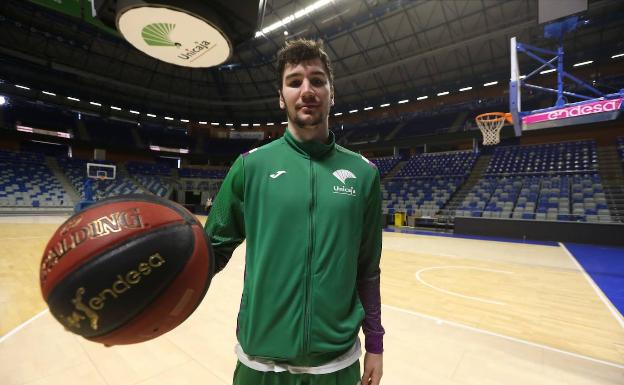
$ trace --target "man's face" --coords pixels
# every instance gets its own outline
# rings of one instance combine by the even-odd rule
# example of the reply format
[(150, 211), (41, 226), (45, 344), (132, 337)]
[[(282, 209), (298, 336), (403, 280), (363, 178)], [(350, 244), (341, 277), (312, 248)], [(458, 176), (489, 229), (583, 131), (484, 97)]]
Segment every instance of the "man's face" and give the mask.
[(280, 93), (280, 108), (286, 110), (289, 122), (293, 123), (298, 129), (311, 128), (326, 125), (330, 107), (333, 103), (333, 97), (328, 77), (321, 60), (317, 58), (312, 60), (300, 62), (299, 64), (286, 63), (282, 79), (283, 83)]

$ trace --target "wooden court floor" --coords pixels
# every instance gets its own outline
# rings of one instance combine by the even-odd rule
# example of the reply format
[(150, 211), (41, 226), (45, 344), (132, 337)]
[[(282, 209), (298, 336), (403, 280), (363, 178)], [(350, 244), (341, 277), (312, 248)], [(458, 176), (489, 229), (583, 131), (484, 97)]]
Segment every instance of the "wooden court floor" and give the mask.
[[(386, 329), (383, 385), (490, 384), (624, 384), (624, 320), (594, 288), (584, 273), (563, 247), (485, 241), (431, 236), (385, 233), (382, 260), (382, 320)], [(236, 316), (241, 293), (244, 264), (244, 247), (239, 247), (226, 269), (216, 276), (206, 297), (195, 313), (177, 329), (155, 340), (135, 345), (106, 348), (65, 332), (46, 310), (38, 289), (38, 265), (44, 245), (63, 218), (23, 217), (0, 219), (0, 385), (85, 384), (125, 385), (230, 384), (236, 360), (234, 353)]]

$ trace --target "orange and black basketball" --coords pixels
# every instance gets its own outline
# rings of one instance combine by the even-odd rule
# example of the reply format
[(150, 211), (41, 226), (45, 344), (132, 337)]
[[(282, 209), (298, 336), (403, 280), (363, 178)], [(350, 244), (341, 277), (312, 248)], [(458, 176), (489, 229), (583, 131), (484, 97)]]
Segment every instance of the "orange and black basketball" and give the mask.
[(47, 245), (41, 262), (40, 277), (41, 290), (53, 316), (68, 330), (93, 341), (109, 345), (138, 343), (154, 338), (173, 329), (185, 320), (196, 308), (204, 297), (214, 273), (214, 258), (210, 243), (197, 219), (182, 206), (157, 196), (134, 194), (103, 200), (74, 215), (59, 227)]

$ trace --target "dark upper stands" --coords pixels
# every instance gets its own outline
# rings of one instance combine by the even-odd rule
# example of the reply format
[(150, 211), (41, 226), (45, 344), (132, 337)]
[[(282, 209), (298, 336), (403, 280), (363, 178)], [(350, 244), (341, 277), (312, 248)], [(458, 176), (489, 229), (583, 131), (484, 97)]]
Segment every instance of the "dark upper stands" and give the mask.
[(12, 127), (19, 123), (19, 124), (35, 128), (65, 132), (74, 131), (76, 126), (76, 113), (67, 110), (63, 110), (41, 103), (26, 101), (21, 101), (15, 98), (5, 111), (5, 119), (9, 127)]
[(456, 151), (458, 152), (438, 153), (428, 153), (412, 156), (409, 160), (398, 173), (396, 177), (413, 177), (428, 176), (451, 175), (459, 175), (463, 176), (469, 174), (478, 155), (472, 151)]

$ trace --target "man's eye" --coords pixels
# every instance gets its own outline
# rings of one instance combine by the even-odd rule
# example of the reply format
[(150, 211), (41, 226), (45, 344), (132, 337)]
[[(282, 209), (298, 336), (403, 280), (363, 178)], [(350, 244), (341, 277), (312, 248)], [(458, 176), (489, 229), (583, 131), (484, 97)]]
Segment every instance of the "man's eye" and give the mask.
[(301, 81), (299, 80), (294, 80), (288, 83), (289, 88), (290, 87), (299, 87), (301, 85)]
[(325, 80), (323, 79), (317, 78), (312, 80), (312, 84), (316, 86), (321, 86), (325, 84)]

